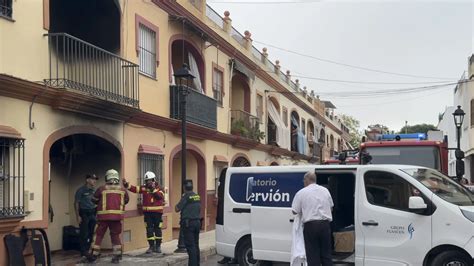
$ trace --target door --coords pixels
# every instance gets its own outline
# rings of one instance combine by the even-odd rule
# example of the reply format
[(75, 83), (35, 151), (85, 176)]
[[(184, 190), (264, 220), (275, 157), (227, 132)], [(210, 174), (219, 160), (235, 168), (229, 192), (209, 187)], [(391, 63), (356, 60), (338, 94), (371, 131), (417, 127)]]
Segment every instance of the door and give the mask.
[(291, 210), (291, 206), (295, 193), (303, 187), (303, 179), (305, 172), (287, 172), (285, 173), (264, 173), (254, 174), (250, 179), (247, 191), (247, 196), (252, 205), (251, 210), (251, 232), (253, 255), (255, 259), (264, 260), (289, 262), (291, 257), (292, 229), (294, 216)]
[(408, 209), (409, 196), (422, 196), (427, 204), (431, 206), (429, 200), (431, 196), (422, 194), (416, 187), (416, 181), (408, 182), (408, 176), (399, 171), (372, 167), (370, 168), (360, 168), (358, 174), (358, 218), (356, 225), (362, 233), (357, 237), (363, 237), (364, 249), (364, 266), (393, 265), (422, 265), (424, 256), (431, 247), (431, 208), (427, 209), (423, 214), (416, 214)]

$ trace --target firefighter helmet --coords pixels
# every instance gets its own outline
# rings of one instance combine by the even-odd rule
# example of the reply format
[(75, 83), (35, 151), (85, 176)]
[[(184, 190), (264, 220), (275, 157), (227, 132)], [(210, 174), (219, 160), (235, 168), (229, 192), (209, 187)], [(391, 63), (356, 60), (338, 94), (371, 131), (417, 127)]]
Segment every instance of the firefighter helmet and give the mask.
[(119, 174), (116, 170), (112, 169), (111, 169), (106, 172), (105, 179), (106, 183), (114, 183), (118, 184), (119, 182)]
[(147, 171), (144, 176), (144, 181), (152, 180), (153, 181), (157, 181), (155, 180), (156, 176), (153, 172), (149, 171)]

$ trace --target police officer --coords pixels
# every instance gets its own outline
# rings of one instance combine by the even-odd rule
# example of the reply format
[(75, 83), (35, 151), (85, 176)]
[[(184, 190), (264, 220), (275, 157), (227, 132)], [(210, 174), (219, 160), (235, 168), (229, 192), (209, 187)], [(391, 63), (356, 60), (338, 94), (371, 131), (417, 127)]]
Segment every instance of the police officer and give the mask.
[(96, 205), (92, 202), (92, 198), (95, 191), (94, 187), (95, 187), (97, 180), (97, 176), (93, 174), (87, 174), (85, 178), (85, 184), (78, 189), (75, 194), (75, 201), (74, 203), (76, 218), (80, 228), (80, 251), (83, 260), (86, 256), (91, 244), (92, 238), (94, 232), (94, 228), (96, 224)]
[(201, 207), (200, 196), (193, 191), (193, 187), (192, 180), (185, 180), (184, 187), (185, 192), (179, 202), (175, 207), (175, 212), (181, 212), (181, 223), (180, 225), (183, 232), (185, 244), (189, 258), (188, 266), (195, 266), (200, 265), (199, 233), (201, 226), (200, 215)]

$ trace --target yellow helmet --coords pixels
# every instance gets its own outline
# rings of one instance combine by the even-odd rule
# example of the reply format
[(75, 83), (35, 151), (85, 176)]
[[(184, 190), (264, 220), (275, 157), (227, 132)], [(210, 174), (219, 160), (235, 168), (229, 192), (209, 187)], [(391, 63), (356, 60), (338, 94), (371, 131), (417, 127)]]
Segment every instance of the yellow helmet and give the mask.
[(112, 169), (111, 169), (107, 171), (105, 175), (105, 179), (106, 183), (119, 183), (119, 174), (116, 170)]

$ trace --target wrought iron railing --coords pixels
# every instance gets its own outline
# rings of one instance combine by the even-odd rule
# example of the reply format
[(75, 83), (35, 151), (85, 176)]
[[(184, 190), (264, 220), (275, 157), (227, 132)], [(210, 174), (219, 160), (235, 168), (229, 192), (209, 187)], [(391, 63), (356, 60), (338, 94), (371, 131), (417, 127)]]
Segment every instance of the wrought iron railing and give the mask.
[[(187, 122), (189, 122), (206, 127), (214, 129), (217, 129), (217, 101), (189, 87), (187, 89), (188, 94), (186, 100), (186, 116)], [(181, 119), (181, 99), (182, 95), (180, 91), (179, 86), (172, 85), (170, 88), (170, 117), (174, 119)]]
[(25, 161), (24, 140), (22, 139), (0, 138), (0, 219), (5, 218), (20, 217), (25, 215), (24, 202), (25, 176)]
[(133, 107), (139, 109), (139, 96), (138, 65), (135, 64), (107, 51), (68, 34), (64, 33), (51, 33), (44, 36), (48, 36), (49, 50), (49, 71), (50, 75), (49, 79), (45, 79), (45, 83), (52, 87), (59, 88), (70, 89), (96, 97), (102, 98), (106, 100)]
[(252, 115), (244, 111), (240, 110), (231, 110), (231, 134), (258, 141), (262, 140), (265, 136), (264, 132), (260, 131), (259, 125), (260, 126), (258, 117)]

